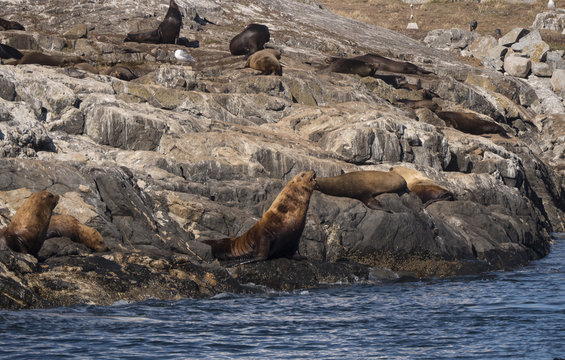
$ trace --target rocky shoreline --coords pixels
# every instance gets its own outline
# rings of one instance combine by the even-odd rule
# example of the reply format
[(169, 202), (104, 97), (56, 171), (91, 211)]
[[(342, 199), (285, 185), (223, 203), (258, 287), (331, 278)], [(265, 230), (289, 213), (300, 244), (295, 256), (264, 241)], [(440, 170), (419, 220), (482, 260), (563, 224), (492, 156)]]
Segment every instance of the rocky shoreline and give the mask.
[[(156, 1), (95, 2), (51, 0), (41, 4), (26, 4), (13, 0), (0, 11), (0, 17), (24, 23), (26, 30), (0, 31), (0, 42), (21, 50), (80, 56), (101, 69), (121, 63), (131, 67), (139, 78), (129, 81), (75, 69), (32, 65), (0, 65), (0, 228), (6, 224), (30, 193), (46, 189), (61, 196), (54, 213), (70, 215), (99, 231), (110, 251), (98, 253), (64, 238), (48, 239), (37, 258), (27, 255), (0, 251), (0, 307), (9, 309), (112, 303), (119, 300), (201, 298), (224, 292), (251, 293), (267, 288), (284, 291), (337, 284), (473, 274), (494, 270), (514, 268), (549, 254), (552, 232), (564, 232), (563, 151), (563, 99), (548, 79), (529, 74), (525, 80), (485, 67), (472, 67), (459, 61), (457, 54), (432, 48), (394, 32), (337, 16), (312, 1), (177, 1), (183, 15), (185, 45), (123, 43), (124, 34), (157, 26), (167, 6)], [(387, 170), (396, 164), (415, 168), (455, 195), (455, 201), (437, 201), (426, 207), (415, 194), (383, 194), (377, 198), (390, 212), (369, 209), (358, 200), (313, 193), (298, 251), (301, 259), (277, 259), (240, 265), (217, 262), (202, 240), (238, 236), (255, 224), (287, 182), (300, 171), (314, 170), (321, 177), (359, 170)], [(252, 21), (268, 25), (272, 35), (268, 46), (282, 50), (283, 76), (262, 76), (252, 69), (244, 69), (244, 57), (229, 55), (228, 41)], [(362, 55), (369, 52), (416, 64), (432, 74), (377, 73), (370, 77), (324, 72), (325, 58)], [(427, 108), (408, 107), (407, 102), (425, 100), (426, 92), (435, 94), (434, 100), (443, 110), (470, 111), (500, 125), (509, 136), (493, 134), (473, 135), (450, 127)], [(178, 63), (173, 56), (176, 49), (186, 49), (195, 60), (192, 67)], [(398, 82), (420, 87), (418, 91), (397, 86)]]

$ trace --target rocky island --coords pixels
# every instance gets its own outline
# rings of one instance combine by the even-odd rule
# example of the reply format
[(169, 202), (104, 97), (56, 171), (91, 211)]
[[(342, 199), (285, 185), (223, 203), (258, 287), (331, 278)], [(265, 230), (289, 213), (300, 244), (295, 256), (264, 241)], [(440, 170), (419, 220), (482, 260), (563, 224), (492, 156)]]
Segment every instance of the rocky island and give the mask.
[[(517, 32), (514, 41), (495, 46), (482, 66), (468, 66), (457, 53), (427, 45), (392, 31), (339, 16), (314, 1), (278, 0), (240, 1), (176, 0), (184, 21), (177, 44), (124, 43), (125, 35), (158, 27), (170, 4), (154, 0), (136, 1), (52, 0), (32, 3), (13, 0), (4, 2), (0, 17), (23, 24), (25, 28), (0, 31), (0, 43), (22, 51), (79, 58), (90, 66), (87, 71), (73, 63), (58, 67), (33, 64), (0, 64), (0, 228), (6, 227), (22, 203), (35, 192), (47, 190), (60, 196), (53, 214), (70, 215), (101, 233), (108, 250), (96, 252), (65, 237), (47, 239), (37, 257), (10, 251), (0, 251), (0, 307), (10, 309), (137, 301), (149, 298), (169, 299), (209, 297), (222, 292), (251, 293), (267, 289), (290, 290), (337, 284), (471, 274), (520, 266), (549, 254), (552, 232), (563, 232), (565, 116), (562, 95), (551, 74), (562, 72), (563, 54), (543, 47), (531, 57), (524, 46), (512, 46), (530, 32)], [(258, 222), (280, 191), (297, 173), (314, 170), (319, 178), (357, 171), (387, 170), (396, 165), (415, 169), (452, 194), (454, 200), (425, 203), (413, 192), (380, 194), (377, 199), (385, 210), (371, 209), (359, 200), (313, 192), (296, 256), (242, 264), (218, 262), (205, 240), (239, 236)], [(246, 66), (246, 57), (230, 55), (229, 41), (252, 22), (268, 26), (271, 39), (264, 45), (281, 51), (282, 75), (266, 75)], [(423, 72), (403, 73), (375, 65), (368, 76), (328, 71), (328, 59), (361, 56), (369, 53), (417, 65)], [(528, 58), (537, 73), (509, 74), (505, 57), (510, 50), (515, 57)], [(494, 132), (458, 126), (446, 113), (492, 125)], [(187, 63), (174, 57), (181, 48), (195, 60)], [(442, 44), (461, 40), (451, 34)]]

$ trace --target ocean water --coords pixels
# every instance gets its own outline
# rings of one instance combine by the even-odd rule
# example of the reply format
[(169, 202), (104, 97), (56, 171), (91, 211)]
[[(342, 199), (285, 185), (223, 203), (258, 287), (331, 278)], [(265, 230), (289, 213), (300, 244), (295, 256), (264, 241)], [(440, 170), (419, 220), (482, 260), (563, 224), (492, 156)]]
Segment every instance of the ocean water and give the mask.
[(139, 303), (117, 303), (112, 306), (82, 306), (38, 310), (0, 311), (0, 359), (225, 359), (248, 358), (297, 359), (542, 359), (565, 358), (565, 240), (557, 240), (549, 256), (526, 267), (511, 271), (491, 273), (479, 276), (411, 282), (329, 287), (315, 290), (245, 296), (222, 294), (211, 299), (171, 301), (151, 300)]

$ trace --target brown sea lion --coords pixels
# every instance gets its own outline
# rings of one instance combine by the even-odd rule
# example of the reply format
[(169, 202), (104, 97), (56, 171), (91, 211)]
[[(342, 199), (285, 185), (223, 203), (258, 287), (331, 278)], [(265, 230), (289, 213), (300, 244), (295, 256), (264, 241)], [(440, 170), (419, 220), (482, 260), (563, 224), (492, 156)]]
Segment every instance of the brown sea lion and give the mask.
[(178, 7), (174, 0), (170, 0), (169, 7), (164, 19), (160, 24), (157, 29), (143, 32), (133, 33), (128, 33), (123, 42), (126, 42), (150, 43), (177, 44), (182, 24), (182, 16)]
[(360, 200), (368, 207), (375, 210), (382, 210), (383, 208), (379, 201), (375, 197), (384, 193), (402, 193), (406, 191), (407, 185), (403, 177), (393, 172), (373, 171), (359, 171), (348, 173), (333, 177), (317, 178), (317, 185), (315, 189), (325, 194), (334, 196), (354, 198)]
[(87, 62), (83, 62), (76, 64), (72, 67), (75, 69), (88, 72), (94, 74), (99, 74), (99, 70), (95, 67)]
[(377, 67), (379, 71), (385, 71), (397, 73), (408, 74), (430, 74), (431, 72), (423, 69), (412, 63), (404, 61), (398, 61), (387, 58), (373, 53), (363, 55), (354, 57), (351, 59), (359, 60)]
[(11, 21), (0, 18), (0, 30), (24, 30), (25, 32), (25, 27), (19, 23), (15, 21)]
[(364, 77), (369, 76), (373, 76), (378, 68), (378, 67), (360, 60), (347, 58), (333, 58), (329, 65), (326, 69), (332, 72), (341, 73), (351, 74), (355, 74)]
[(300, 172), (285, 186), (259, 221), (245, 233), (238, 237), (202, 241), (212, 246), (213, 257), (220, 259), (244, 259), (249, 258), (253, 261), (282, 257), (291, 257), (297, 250), (300, 237), (304, 228), (307, 211), (311, 195), (316, 184), (314, 171)]
[(240, 33), (230, 40), (230, 53), (233, 55), (250, 55), (260, 50), (264, 49), (264, 44), (270, 41), (270, 34), (267, 26), (260, 24), (250, 24)]
[(107, 251), (108, 249), (104, 242), (103, 238), (97, 230), (81, 223), (75, 218), (73, 216), (65, 215), (53, 215), (51, 218), (46, 235), (46, 239), (57, 237), (66, 237), (71, 239), (72, 241), (83, 244), (91, 249), (100, 252)]
[(426, 206), (433, 202), (441, 200), (454, 200), (454, 196), (450, 191), (440, 186), (421, 172), (414, 169), (403, 166), (396, 166), (391, 169), (391, 171), (403, 177), (406, 182), (408, 189), (419, 197)]
[(504, 137), (508, 137), (505, 129), (497, 123), (483, 118), (478, 114), (469, 112), (453, 111), (439, 111), (435, 114), (440, 118), (445, 121), (447, 125), (465, 133), (476, 135), (489, 134), (499, 134)]
[(49, 55), (38, 52), (27, 52), (22, 58), (18, 60), (17, 65), (29, 64), (33, 64), (55, 66), (61, 67), (63, 66), (67, 66), (72, 64), (81, 63), (85, 61), (82, 57), (78, 56), (69, 56)]
[(47, 231), (52, 214), (52, 210), (58, 204), (59, 196), (48, 191), (41, 191), (32, 194), (16, 212), (9, 225), (2, 231), (0, 231), (0, 250), (5, 250), (10, 249), (14, 251), (33, 255), (37, 257), (37, 255), (45, 240)]
[(138, 76), (129, 68), (125, 66), (119, 65), (115, 65), (105, 71), (104, 70), (104, 74), (110, 76), (126, 81), (130, 81), (137, 78)]
[(423, 108), (427, 108), (434, 112), (441, 110), (441, 107), (431, 99), (414, 100), (404, 99), (399, 99), (398, 102), (403, 104), (413, 109)]
[(281, 54), (279, 50), (273, 49), (264, 49), (256, 52), (251, 55), (246, 62), (245, 67), (249, 67), (253, 69), (261, 71), (261, 75), (268, 75), (273, 73), (276, 75), (282, 75), (282, 71), (281, 66), (279, 61)]

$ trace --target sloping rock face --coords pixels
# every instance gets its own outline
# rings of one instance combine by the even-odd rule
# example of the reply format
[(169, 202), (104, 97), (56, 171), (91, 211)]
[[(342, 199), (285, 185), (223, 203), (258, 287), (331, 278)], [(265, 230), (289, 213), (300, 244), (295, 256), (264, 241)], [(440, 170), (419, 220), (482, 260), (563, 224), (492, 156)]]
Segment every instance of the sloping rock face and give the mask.
[[(222, 292), (259, 292), (248, 283), (284, 290), (314, 287), (329, 283), (371, 282), (404, 277), (448, 276), (515, 267), (548, 254), (551, 231), (563, 231), (564, 200), (559, 164), (560, 145), (545, 139), (547, 132), (557, 137), (561, 118), (541, 112), (536, 91), (525, 82), (493, 71), (465, 66), (450, 55), (393, 32), (334, 15), (313, 2), (283, 1), (176, 1), (184, 14), (181, 45), (122, 43), (126, 33), (154, 28), (164, 16), (167, 6), (155, 1), (51, 1), (36, 3), (7, 2), (0, 11), (1, 17), (22, 22), (28, 31), (0, 31), (0, 41), (20, 49), (81, 56), (100, 70), (119, 63), (134, 68), (139, 78), (130, 82), (78, 70), (35, 65), (0, 65), (0, 226), (6, 226), (17, 209), (32, 192), (47, 189), (62, 196), (54, 213), (72, 215), (101, 233), (111, 252), (97, 254), (64, 238), (48, 240), (37, 258), (2, 251), (0, 266), (0, 306), (8, 308), (55, 306), (79, 303), (105, 304), (124, 299), (134, 301), (150, 297), (169, 299), (209, 296)], [(388, 211), (371, 210), (357, 200), (313, 193), (299, 249), (302, 260), (280, 259), (228, 267), (213, 260), (209, 246), (201, 240), (241, 235), (257, 221), (289, 179), (301, 171), (315, 170), (319, 178), (357, 170), (388, 170), (393, 164), (414, 167), (454, 194), (457, 200), (424, 205), (415, 194), (382, 194), (378, 198)], [(256, 70), (244, 69), (245, 59), (229, 55), (228, 41), (251, 22), (266, 24), (272, 30), (269, 45), (282, 50), (283, 76), (260, 76)], [(379, 73), (370, 77), (323, 72), (327, 56), (350, 56), (374, 52), (397, 60), (410, 61), (432, 73), (425, 75)], [(427, 92), (443, 110), (471, 111), (501, 125), (507, 134), (472, 135), (448, 126), (431, 111), (407, 106), (405, 102), (423, 100)], [(184, 47), (196, 60), (193, 68), (176, 62), (173, 52)], [(62, 35), (73, 29), (87, 29), (79, 37)]]

